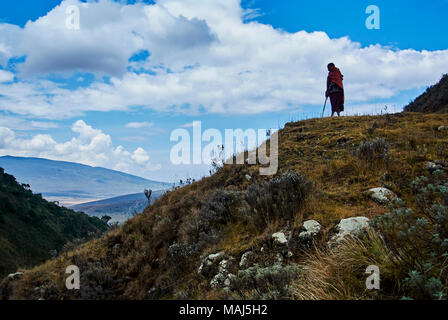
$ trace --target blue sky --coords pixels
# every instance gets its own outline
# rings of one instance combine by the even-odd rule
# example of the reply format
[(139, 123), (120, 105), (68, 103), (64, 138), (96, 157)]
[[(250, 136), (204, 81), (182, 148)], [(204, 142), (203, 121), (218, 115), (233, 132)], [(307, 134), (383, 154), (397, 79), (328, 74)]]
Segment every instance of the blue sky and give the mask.
[[(283, 29), (289, 32), (296, 32), (302, 30), (310, 31), (321, 30), (326, 32), (331, 38), (347, 36), (365, 46), (378, 43), (404, 49), (411, 48), (419, 50), (433, 50), (446, 49), (448, 45), (448, 39), (440, 34), (445, 25), (448, 2), (444, 0), (423, 1), (419, 0), (360, 0), (354, 1), (350, 0), (330, 1), (294, 1), (244, 0), (243, 5), (255, 8), (261, 8), (261, 16), (256, 20), (262, 23), (270, 24), (277, 28)], [(363, 14), (368, 6), (373, 4), (380, 8), (381, 16), (381, 30), (368, 30), (365, 26), (366, 14)]]
[[(203, 129), (214, 128), (223, 131), (227, 128), (281, 128), (285, 122), (318, 116), (324, 99), (326, 63), (333, 61), (340, 67), (345, 77), (346, 93), (346, 110), (348, 114), (380, 113), (386, 104), (389, 111), (398, 111), (448, 70), (448, 41), (444, 33), (443, 15), (448, 9), (447, 0), (417, 1), (413, 0), (381, 1), (328, 1), (206, 0), (115, 1), (33, 0), (11, 1), (0, 1), (0, 155), (37, 156), (103, 166), (158, 180), (173, 181), (190, 176), (197, 178), (208, 173), (208, 165), (173, 166), (170, 161), (170, 133), (177, 128), (192, 129), (187, 125), (196, 119), (202, 121)], [(379, 31), (365, 28), (366, 7), (373, 4), (380, 8), (381, 25)], [(66, 29), (66, 8), (69, 4), (80, 7), (80, 30)]]
[[(312, 31), (320, 30), (325, 32), (331, 37), (341, 37), (346, 36), (365, 45), (376, 43), (395, 46), (402, 49), (408, 48), (432, 50), (446, 49), (448, 45), (448, 38), (443, 36), (441, 32), (446, 26), (445, 21), (448, 4), (446, 0), (423, 1), (419, 0), (397, 0), (393, 1), (383, 0), (360, 0), (356, 1), (348, 0), (333, 1), (251, 0), (244, 0), (241, 5), (246, 8), (259, 9), (260, 16), (254, 20), (291, 32), (296, 32), (301, 30)], [(36, 20), (61, 3), (61, 0), (20, 0), (20, 5), (15, 1), (3, 0), (0, 4), (1, 21), (22, 26), (29, 20)], [(381, 10), (382, 29), (372, 31), (364, 27), (366, 15), (362, 13), (369, 4), (376, 4)], [(138, 1), (127, 1), (127, 3), (134, 3)], [(154, 1), (144, 1), (149, 4)]]

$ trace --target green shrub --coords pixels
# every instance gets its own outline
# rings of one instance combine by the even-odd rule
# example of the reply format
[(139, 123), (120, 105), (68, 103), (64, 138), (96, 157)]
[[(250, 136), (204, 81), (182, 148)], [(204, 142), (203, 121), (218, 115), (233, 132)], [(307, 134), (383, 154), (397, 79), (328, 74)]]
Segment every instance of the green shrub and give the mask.
[(204, 247), (212, 243), (216, 243), (219, 239), (219, 234), (222, 230), (222, 227), (232, 221), (237, 210), (235, 208), (241, 200), (241, 193), (237, 191), (220, 190), (222, 189), (212, 192), (212, 194), (203, 205), (199, 212), (197, 217), (193, 219), (188, 228), (187, 232), (190, 243), (195, 244), (196, 249), (189, 248), (190, 250), (199, 251)]
[(238, 271), (237, 275), (230, 278), (230, 290), (235, 293), (242, 299), (264, 300), (281, 299), (290, 298), (292, 295), (292, 286), (290, 285), (298, 276), (300, 271), (299, 267), (292, 265), (283, 266), (279, 264), (267, 267), (260, 267), (259, 265), (255, 265), (247, 269)]
[(268, 182), (263, 182), (259, 184), (253, 184), (248, 187), (245, 196), (245, 201), (249, 204), (242, 209), (246, 215), (250, 217), (257, 226), (264, 227), (271, 221), (276, 218), (280, 218), (286, 220), (290, 220), (297, 214), (311, 192), (312, 184), (303, 176), (291, 171), (289, 171), (282, 176), (273, 178)]
[(211, 196), (205, 203), (199, 213), (198, 225), (201, 231), (206, 231), (212, 228), (221, 225), (226, 224), (231, 221), (232, 215), (232, 207), (240, 200), (240, 196), (239, 192), (223, 190), (216, 190)]
[(372, 161), (378, 159), (387, 159), (389, 156), (389, 145), (383, 138), (378, 138), (372, 141), (365, 141), (360, 143), (357, 153), (357, 155), (360, 159), (368, 161)]
[(415, 209), (406, 208), (401, 200), (398, 204), (398, 208), (394, 208), (388, 213), (373, 220), (372, 225), (381, 232), (387, 244), (394, 256), (392, 260), (402, 275), (403, 293), (406, 297), (414, 299), (440, 299), (447, 296), (448, 277), (448, 182), (444, 173), (438, 170), (428, 177), (421, 177), (412, 182), (413, 191), (416, 197)]

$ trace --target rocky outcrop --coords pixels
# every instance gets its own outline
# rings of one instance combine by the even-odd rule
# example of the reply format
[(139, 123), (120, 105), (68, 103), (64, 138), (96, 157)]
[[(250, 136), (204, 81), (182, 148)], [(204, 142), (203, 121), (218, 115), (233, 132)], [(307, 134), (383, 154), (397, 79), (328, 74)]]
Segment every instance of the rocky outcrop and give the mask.
[(211, 266), (218, 260), (224, 256), (225, 252), (226, 251), (222, 251), (214, 254), (211, 254), (204, 258), (199, 268), (198, 269), (198, 274), (202, 274), (205, 269)]
[(8, 279), (13, 281), (19, 279), (23, 276), (23, 272), (15, 272), (17, 273), (12, 273), (8, 275)]
[(308, 220), (303, 223), (303, 228), (306, 230), (301, 232), (300, 231), (299, 238), (301, 241), (305, 241), (309, 240), (320, 233), (321, 229), (321, 225), (317, 221), (313, 220)]
[(288, 241), (284, 233), (282, 232), (277, 232), (273, 234), (272, 233), (272, 237), (274, 244), (275, 244), (279, 246), (286, 246), (288, 242)]
[(368, 190), (367, 192), (372, 199), (378, 203), (383, 204), (387, 204), (397, 199), (397, 195), (395, 193), (388, 189), (383, 187), (379, 187), (377, 188), (373, 188)]
[(255, 258), (255, 254), (251, 251), (247, 251), (249, 252), (245, 252), (241, 257), (241, 259), (239, 263), (239, 267), (242, 269), (245, 269), (251, 266), (254, 258)]
[(429, 171), (431, 173), (437, 170), (441, 170), (448, 167), (448, 163), (444, 161), (440, 160), (434, 160), (436, 161), (431, 161), (427, 162), (425, 166), (425, 170)]
[(281, 253), (277, 253), (275, 257), (275, 259), (273, 265), (282, 265), (284, 260), (283, 255)]
[(219, 264), (218, 271), (216, 275), (214, 276), (210, 282), (210, 287), (213, 288), (217, 288), (219, 287), (224, 288), (229, 287), (231, 283), (232, 277), (236, 277), (234, 275), (229, 272), (230, 264), (233, 259), (231, 258), (230, 258), (226, 260), (222, 260)]
[(358, 236), (369, 228), (369, 218), (361, 216), (357, 217), (342, 219), (336, 227), (337, 233), (330, 239), (329, 244), (330, 246), (339, 242), (348, 236)]

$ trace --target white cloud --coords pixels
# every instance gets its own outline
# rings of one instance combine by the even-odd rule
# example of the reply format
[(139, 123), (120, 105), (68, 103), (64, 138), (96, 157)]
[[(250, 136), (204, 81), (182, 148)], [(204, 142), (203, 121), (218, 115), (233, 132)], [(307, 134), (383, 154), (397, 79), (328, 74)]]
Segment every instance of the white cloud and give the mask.
[[(82, 3), (77, 0), (65, 0), (44, 16), (34, 21), (29, 21), (22, 30), (13, 29), (18, 37), (14, 40), (0, 36), (0, 44), (4, 43), (4, 56), (11, 56), (12, 49), (16, 55), (27, 55), (26, 62), (19, 66), (19, 70), (25, 74), (37, 74), (41, 73), (83, 71), (119, 76), (125, 73), (129, 58), (138, 50), (150, 47), (153, 58), (184, 55), (191, 49), (190, 54), (194, 54), (204, 45), (215, 40), (205, 21), (196, 18), (188, 19), (183, 16), (173, 16), (163, 6), (155, 5), (145, 6), (144, 4), (126, 5), (114, 1), (102, 0), (95, 2)], [(78, 6), (80, 14), (80, 30), (73, 30), (66, 27), (67, 16), (66, 9), (72, 5)], [(0, 55), (2, 50), (0, 45)]]
[(13, 73), (8, 71), (2, 70), (0, 70), (0, 83), (6, 82), (10, 82), (14, 80), (14, 76), (15, 77)]
[(139, 147), (133, 152), (132, 159), (133, 159), (139, 164), (145, 164), (148, 160), (149, 162), (149, 157), (145, 150)]
[(147, 152), (143, 148), (139, 147), (132, 152), (128, 151), (121, 146), (114, 147), (111, 137), (100, 130), (91, 127), (81, 120), (77, 120), (73, 125), (71, 130), (78, 135), (67, 141), (58, 143), (49, 134), (38, 134), (28, 139), (19, 138), (14, 131), (5, 127), (0, 127), (0, 155), (29, 156), (76, 162), (94, 166), (99, 166), (127, 172), (143, 176), (149, 171), (159, 168), (161, 166), (153, 166), (150, 162), (150, 158)]
[(11, 116), (6, 116), (2, 115), (0, 118), (0, 127), (7, 127), (14, 130), (26, 130), (24, 131), (33, 130), (45, 130), (59, 127), (58, 124), (54, 122), (44, 121), (39, 121), (23, 119), (19, 117)]
[(11, 129), (4, 127), (0, 127), (0, 149), (6, 148), (6, 146), (9, 146), (13, 140), (14, 138), (14, 133)]
[(16, 55), (20, 56), (21, 54), (18, 47), (18, 42), (17, 42), (21, 35), (21, 31), (20, 27), (13, 25), (4, 23), (0, 23), (0, 65), (4, 66), (8, 61), (11, 58)]
[(154, 125), (153, 124), (152, 122), (130, 122), (125, 125), (126, 128), (140, 129), (141, 128), (150, 128)]
[[(7, 28), (11, 33), (0, 32), (0, 62), (13, 55), (27, 54), (26, 62), (19, 65), (21, 82), (10, 84), (0, 84), (0, 108), (20, 115), (51, 119), (72, 118), (89, 111), (127, 110), (135, 106), (140, 106), (158, 111), (181, 112), (191, 114), (201, 109), (211, 113), (246, 114), (301, 108), (311, 104), (322, 104), (325, 89), (326, 65), (330, 60), (340, 66), (345, 76), (347, 106), (365, 104), (377, 99), (391, 99), (402, 91), (423, 87), (436, 82), (448, 68), (448, 50), (432, 51), (396, 50), (378, 45), (364, 47), (348, 38), (331, 39), (323, 32), (305, 32), (289, 33), (255, 22), (244, 23), (245, 16), (255, 13), (242, 10), (239, 0), (159, 0), (155, 5), (125, 5), (105, 0), (80, 4), (76, 0), (66, 0), (44, 17), (29, 23), (22, 29), (0, 23), (0, 31)], [(109, 82), (97, 81), (88, 87), (75, 90), (63, 89), (52, 83), (22, 77), (26, 75), (53, 72), (70, 72), (81, 70), (113, 76)], [(75, 31), (65, 29), (65, 6), (78, 3), (81, 9), (81, 30)], [(128, 59), (139, 50), (148, 50), (151, 55), (146, 61), (128, 63)], [(135, 69), (148, 71), (141, 74)]]

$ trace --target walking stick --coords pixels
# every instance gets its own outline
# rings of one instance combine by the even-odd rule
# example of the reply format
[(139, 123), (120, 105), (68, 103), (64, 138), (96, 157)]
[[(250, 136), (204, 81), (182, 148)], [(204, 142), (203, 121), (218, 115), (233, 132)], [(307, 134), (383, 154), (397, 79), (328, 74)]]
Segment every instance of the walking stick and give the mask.
[(323, 118), (326, 105), (328, 98), (329, 97), (326, 97), (324, 105), (322, 114), (322, 118)]

